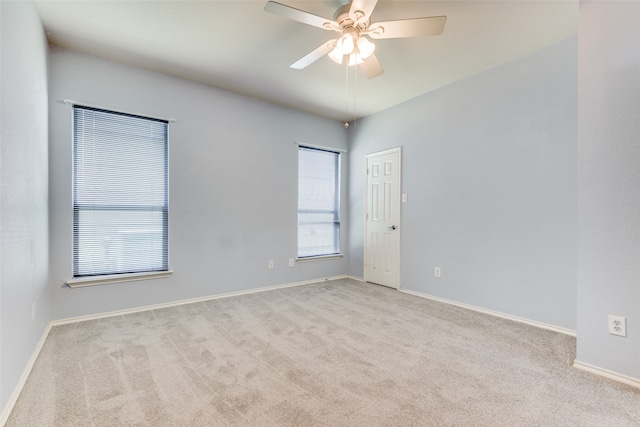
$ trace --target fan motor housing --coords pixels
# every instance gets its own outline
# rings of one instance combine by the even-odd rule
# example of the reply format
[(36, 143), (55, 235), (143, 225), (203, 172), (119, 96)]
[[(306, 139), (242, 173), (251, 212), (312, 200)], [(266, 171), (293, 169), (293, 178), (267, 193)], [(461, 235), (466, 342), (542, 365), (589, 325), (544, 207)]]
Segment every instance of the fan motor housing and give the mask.
[(370, 20), (364, 21), (366, 22), (355, 23), (349, 14), (351, 3), (339, 7), (334, 14), (334, 20), (339, 26), (342, 31), (348, 28), (353, 28), (359, 31), (363, 31), (367, 28), (370, 23)]

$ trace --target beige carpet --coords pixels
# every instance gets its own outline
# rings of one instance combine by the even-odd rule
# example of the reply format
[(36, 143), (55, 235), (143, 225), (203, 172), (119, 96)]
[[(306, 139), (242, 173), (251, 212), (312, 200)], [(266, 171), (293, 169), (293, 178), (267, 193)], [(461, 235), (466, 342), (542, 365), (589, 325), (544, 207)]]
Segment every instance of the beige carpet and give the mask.
[(569, 367), (574, 357), (575, 338), (415, 297), (375, 285), (340, 280), (211, 301), (56, 327), (51, 332), (6, 426), (474, 426), (640, 426), (640, 390), (598, 378)]

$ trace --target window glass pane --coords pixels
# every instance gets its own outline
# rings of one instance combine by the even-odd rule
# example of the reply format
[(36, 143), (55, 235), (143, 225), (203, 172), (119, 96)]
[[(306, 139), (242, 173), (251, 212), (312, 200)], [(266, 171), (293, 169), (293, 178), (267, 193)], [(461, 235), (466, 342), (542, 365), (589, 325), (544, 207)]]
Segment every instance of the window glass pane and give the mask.
[(300, 223), (298, 227), (298, 244), (299, 248), (298, 257), (304, 257), (333, 254), (339, 253), (339, 249), (337, 245), (339, 232), (339, 224), (335, 223), (323, 223)]
[(74, 277), (152, 271), (168, 270), (168, 155), (167, 122), (89, 108), (74, 106), (74, 167), (73, 180), (74, 238)]
[(169, 269), (165, 262), (164, 227), (164, 212), (160, 211), (107, 209), (109, 210), (78, 210), (77, 215), (76, 245), (79, 255), (76, 270), (76, 276), (121, 273), (129, 273), (162, 270)]
[(299, 171), (299, 209), (314, 210), (323, 210), (334, 211), (336, 206), (336, 195), (337, 173), (336, 166), (338, 154), (325, 151), (300, 148)]
[(335, 254), (339, 253), (339, 230), (340, 226), (339, 209), (339, 154), (335, 152), (304, 147), (299, 147), (298, 210), (298, 257), (305, 257)]

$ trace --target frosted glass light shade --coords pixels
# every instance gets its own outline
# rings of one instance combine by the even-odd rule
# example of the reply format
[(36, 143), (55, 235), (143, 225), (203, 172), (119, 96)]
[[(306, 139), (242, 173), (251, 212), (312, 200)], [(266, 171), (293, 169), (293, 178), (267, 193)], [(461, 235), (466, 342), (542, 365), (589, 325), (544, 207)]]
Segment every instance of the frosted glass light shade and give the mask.
[(342, 64), (343, 56), (344, 56), (339, 50), (337, 46), (328, 54), (329, 58), (338, 64)]
[(337, 49), (344, 55), (349, 55), (353, 50), (355, 46), (355, 42), (353, 36), (349, 33), (343, 35), (338, 41), (336, 45), (336, 49)]
[(338, 64), (343, 64), (343, 58), (345, 55), (349, 55), (348, 62), (349, 66), (360, 64), (367, 58), (372, 55), (375, 49), (375, 44), (371, 42), (364, 36), (358, 38), (354, 44), (354, 37), (350, 34), (344, 34), (337, 42), (335, 48), (328, 54), (329, 58)]
[(349, 57), (349, 62), (348, 64), (349, 66), (361, 64), (363, 61), (362, 57), (361, 56), (357, 50), (356, 50), (350, 54)]
[(365, 59), (372, 55), (375, 49), (375, 44), (369, 41), (366, 37), (362, 36), (357, 41), (357, 46), (361, 59)]

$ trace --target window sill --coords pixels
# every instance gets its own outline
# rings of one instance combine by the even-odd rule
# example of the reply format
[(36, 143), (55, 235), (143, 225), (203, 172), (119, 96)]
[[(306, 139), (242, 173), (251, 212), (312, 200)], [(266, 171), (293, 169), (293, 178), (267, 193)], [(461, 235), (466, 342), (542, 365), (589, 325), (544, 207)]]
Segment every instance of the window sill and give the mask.
[(298, 258), (295, 260), (299, 263), (318, 261), (330, 260), (343, 258), (343, 254), (332, 254), (330, 255), (323, 255)]
[(109, 275), (75, 278), (65, 282), (69, 287), (74, 288), (93, 286), (115, 283), (124, 282), (146, 280), (171, 277), (173, 273), (172, 269), (167, 271), (163, 271), (139, 273)]

